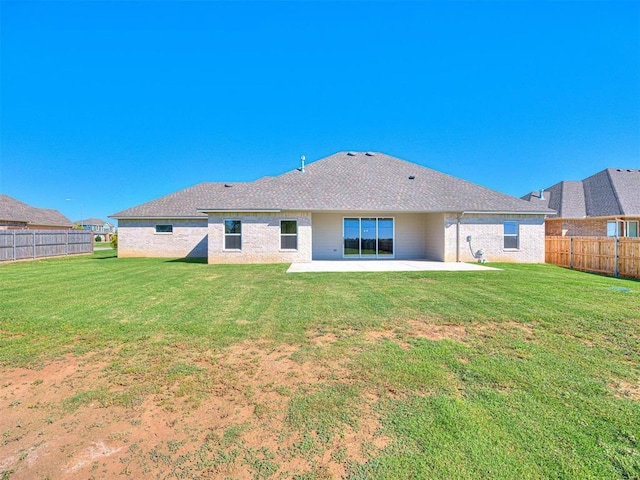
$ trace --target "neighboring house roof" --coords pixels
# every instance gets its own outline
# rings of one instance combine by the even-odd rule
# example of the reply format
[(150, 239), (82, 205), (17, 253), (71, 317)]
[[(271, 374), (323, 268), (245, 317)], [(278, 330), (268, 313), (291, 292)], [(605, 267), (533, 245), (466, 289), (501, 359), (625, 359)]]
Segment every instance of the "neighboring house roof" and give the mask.
[(7, 195), (0, 194), (0, 221), (22, 223), (29, 225), (71, 228), (73, 225), (70, 220), (57, 210), (51, 209), (36, 208)]
[[(640, 170), (608, 168), (581, 181), (562, 181), (544, 190), (544, 203), (558, 213), (553, 217), (572, 218), (618, 216), (640, 216)], [(540, 195), (537, 191), (521, 197), (536, 204), (540, 204)]]
[(78, 220), (74, 222), (77, 225), (99, 225), (97, 226), (111, 225), (110, 223), (104, 220), (96, 218), (88, 218), (90, 219)]
[(204, 212), (266, 210), (343, 211), (428, 212), (497, 212), (551, 214), (549, 209), (477, 185), (443, 173), (381, 153), (341, 152), (309, 164), (303, 170), (297, 169), (275, 177), (264, 177), (254, 182), (238, 183), (203, 183), (112, 215), (115, 218), (184, 217), (204, 216)]

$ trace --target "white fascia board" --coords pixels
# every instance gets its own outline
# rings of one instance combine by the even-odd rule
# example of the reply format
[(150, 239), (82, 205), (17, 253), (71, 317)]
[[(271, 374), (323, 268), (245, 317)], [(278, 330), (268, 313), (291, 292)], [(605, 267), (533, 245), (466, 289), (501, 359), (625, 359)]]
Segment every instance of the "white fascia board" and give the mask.
[(500, 215), (533, 215), (537, 216), (544, 215), (552, 215), (554, 211), (548, 212), (533, 212), (511, 211), (464, 211), (459, 213), (463, 215), (468, 214), (480, 214), (487, 215), (491, 214)]
[(108, 218), (113, 218), (117, 220), (163, 220), (165, 219), (186, 220), (201, 219), (205, 221), (206, 217), (201, 215), (191, 216), (183, 216), (167, 215), (162, 216), (108, 216)]
[(205, 213), (278, 213), (282, 211), (281, 209), (196, 209), (200, 212)]

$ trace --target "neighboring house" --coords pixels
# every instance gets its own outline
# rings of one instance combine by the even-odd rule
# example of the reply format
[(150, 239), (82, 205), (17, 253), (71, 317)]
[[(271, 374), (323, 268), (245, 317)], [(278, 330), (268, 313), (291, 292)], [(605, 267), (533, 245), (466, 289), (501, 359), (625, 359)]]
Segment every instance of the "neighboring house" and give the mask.
[(71, 221), (58, 211), (51, 209), (36, 208), (7, 195), (0, 194), (0, 229), (37, 229), (41, 230), (46, 229), (71, 229), (73, 225)]
[(509, 196), (421, 166), (380, 153), (341, 152), (276, 177), (266, 177), (248, 183), (203, 183), (112, 215), (118, 222), (118, 256), (207, 257), (209, 263), (232, 263), (307, 262), (318, 259), (427, 259), (439, 261), (475, 261), (471, 248), (484, 251), (484, 257), (490, 261), (544, 262), (544, 217), (553, 212), (546, 207)]
[(557, 213), (546, 219), (546, 236), (615, 236), (638, 237), (640, 220), (640, 169), (615, 169), (609, 168), (581, 181), (562, 181), (540, 192), (534, 192), (521, 197), (534, 205), (554, 209)]
[(115, 226), (103, 220), (95, 218), (91, 218), (89, 219), (79, 220), (73, 223), (85, 230), (91, 230), (95, 235), (99, 235), (104, 238), (102, 240), (107, 242), (111, 240), (111, 236), (116, 232)]

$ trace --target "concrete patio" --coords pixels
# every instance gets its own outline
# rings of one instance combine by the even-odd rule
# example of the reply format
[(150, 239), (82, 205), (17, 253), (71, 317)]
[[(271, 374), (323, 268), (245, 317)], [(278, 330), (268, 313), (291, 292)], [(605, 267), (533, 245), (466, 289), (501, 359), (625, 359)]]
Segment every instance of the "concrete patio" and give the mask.
[(421, 260), (375, 260), (337, 260), (315, 261), (307, 263), (292, 263), (286, 273), (339, 272), (396, 272), (419, 271), (482, 271), (501, 270), (479, 264), (466, 263), (460, 262), (441, 262)]

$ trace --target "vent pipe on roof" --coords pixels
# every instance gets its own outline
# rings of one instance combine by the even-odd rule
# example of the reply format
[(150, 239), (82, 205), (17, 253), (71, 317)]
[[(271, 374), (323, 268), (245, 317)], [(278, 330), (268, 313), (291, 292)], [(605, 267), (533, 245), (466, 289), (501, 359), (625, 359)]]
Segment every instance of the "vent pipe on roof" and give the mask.
[(305, 172), (305, 162), (306, 158), (305, 155), (303, 155), (300, 157), (301, 163), (300, 172), (303, 173)]
[(544, 189), (540, 189), (540, 194), (539, 196), (540, 200), (544, 200), (545, 199), (544, 196)]

